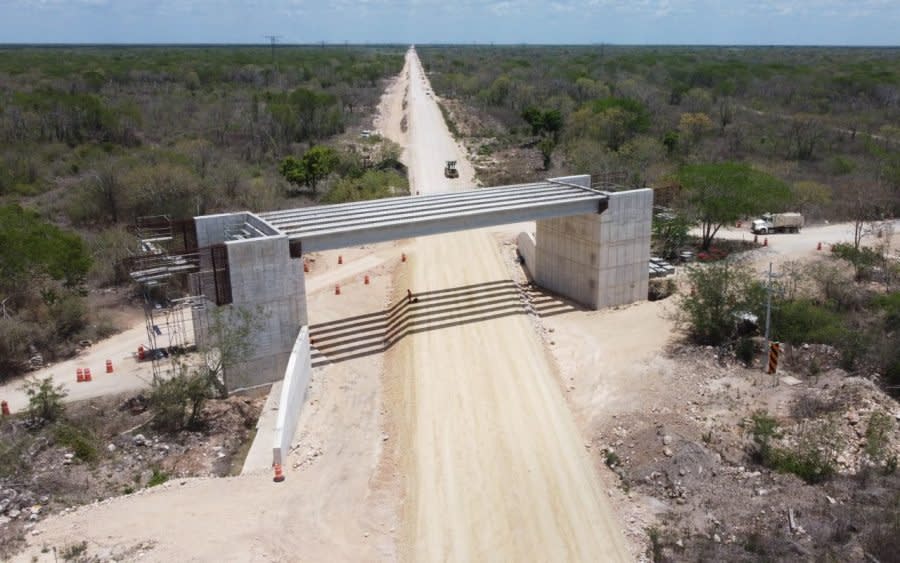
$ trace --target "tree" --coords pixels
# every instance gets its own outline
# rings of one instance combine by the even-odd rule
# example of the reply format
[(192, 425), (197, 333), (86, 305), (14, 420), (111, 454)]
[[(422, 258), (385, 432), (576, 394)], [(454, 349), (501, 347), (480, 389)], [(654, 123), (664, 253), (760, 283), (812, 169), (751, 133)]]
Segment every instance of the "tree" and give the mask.
[(732, 223), (743, 217), (781, 208), (790, 200), (790, 189), (785, 183), (766, 173), (754, 169), (749, 165), (730, 162), (685, 165), (676, 174), (676, 178), (683, 188), (681, 205), (689, 215), (700, 222), (702, 230), (701, 249), (708, 250), (717, 232), (723, 225)]
[(831, 203), (832, 195), (832, 190), (829, 186), (812, 181), (800, 181), (793, 184), (793, 198), (800, 210), (806, 215), (811, 215), (821, 211), (821, 208)]
[(556, 141), (563, 126), (563, 120), (561, 112), (555, 109), (545, 110), (541, 110), (532, 106), (525, 109), (522, 113), (522, 118), (531, 126), (533, 135), (552, 136)]
[(703, 134), (713, 128), (713, 121), (704, 113), (684, 113), (680, 115), (679, 124), (679, 130), (682, 137), (688, 140), (692, 144), (697, 142)]
[(332, 172), (338, 164), (339, 160), (337, 152), (329, 147), (319, 145), (310, 148), (299, 160), (289, 156), (281, 163), (279, 170), (286, 180), (298, 186), (308, 186), (316, 195), (318, 183)]
[(16, 205), (0, 207), (0, 289), (8, 288), (14, 291), (21, 291), (29, 284), (22, 282), (29, 277), (44, 275), (63, 282), (66, 287), (73, 288), (82, 284), (92, 263), (81, 237), (75, 234), (66, 232), (49, 223), (44, 222), (35, 212), (26, 210)]
[(28, 413), (31, 420), (35, 422), (52, 422), (58, 419), (64, 412), (63, 400), (66, 396), (67, 392), (62, 384), (54, 385), (52, 377), (48, 377), (41, 380), (33, 379), (27, 381), (22, 387), (28, 398)]

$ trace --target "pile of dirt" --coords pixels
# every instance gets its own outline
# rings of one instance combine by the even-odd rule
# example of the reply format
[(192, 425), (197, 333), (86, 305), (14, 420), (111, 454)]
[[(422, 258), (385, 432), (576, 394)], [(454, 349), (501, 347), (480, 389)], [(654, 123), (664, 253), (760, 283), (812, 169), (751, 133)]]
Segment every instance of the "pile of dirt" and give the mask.
[(132, 494), (175, 478), (230, 475), (239, 471), (248, 447), (255, 434), (254, 428), (265, 398), (234, 396), (224, 400), (212, 400), (204, 407), (203, 428), (172, 434), (156, 433), (152, 425), (152, 413), (146, 410), (147, 399), (140, 395), (118, 395), (69, 404), (62, 420), (37, 427), (22, 415), (4, 419), (0, 427), (0, 449), (4, 457), (0, 465), (0, 558), (12, 554), (36, 523), (48, 515), (115, 496)]

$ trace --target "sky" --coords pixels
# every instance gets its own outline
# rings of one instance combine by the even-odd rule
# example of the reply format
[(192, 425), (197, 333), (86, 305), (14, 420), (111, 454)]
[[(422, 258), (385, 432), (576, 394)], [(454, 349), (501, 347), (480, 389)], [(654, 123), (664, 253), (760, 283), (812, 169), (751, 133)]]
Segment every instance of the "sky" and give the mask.
[(353, 43), (548, 43), (806, 45), (900, 45), (900, 0), (380, 0), (0, 0), (0, 43), (264, 43), (267, 35), (280, 35), (282, 43), (348, 42)]

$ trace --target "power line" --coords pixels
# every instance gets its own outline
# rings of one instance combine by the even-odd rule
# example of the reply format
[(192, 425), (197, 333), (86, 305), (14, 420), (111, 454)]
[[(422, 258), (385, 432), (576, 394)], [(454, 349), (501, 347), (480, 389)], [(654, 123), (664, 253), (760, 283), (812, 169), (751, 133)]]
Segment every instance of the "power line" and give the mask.
[(277, 42), (283, 37), (280, 35), (265, 35), (266, 38), (269, 39), (271, 46), (271, 50), (272, 64), (275, 65), (275, 49)]

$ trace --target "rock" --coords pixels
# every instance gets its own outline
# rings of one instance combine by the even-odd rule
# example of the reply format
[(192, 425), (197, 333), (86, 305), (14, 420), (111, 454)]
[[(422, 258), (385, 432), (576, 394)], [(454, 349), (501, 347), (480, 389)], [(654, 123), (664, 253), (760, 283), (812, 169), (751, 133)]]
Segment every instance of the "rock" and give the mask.
[(802, 383), (802, 381), (794, 377), (790, 376), (785, 376), (780, 378), (780, 381), (786, 385), (790, 386), (794, 386), (798, 385)]
[(684, 468), (680, 468), (679, 471), (679, 475), (682, 476), (686, 475), (686, 472)]
[(676, 546), (680, 548), (684, 548), (684, 543), (682, 539), (678, 539), (675, 543)]
[(836, 504), (836, 499), (827, 495), (825, 497), (829, 504)]
[(40, 514), (42, 507), (37, 505), (35, 506), (30, 507), (30, 512), (32, 515), (36, 515)]
[(136, 434), (132, 439), (132, 443), (136, 446), (144, 446), (147, 444), (147, 440), (145, 436), (142, 434)]
[(666, 447), (663, 450), (663, 454), (667, 457), (671, 457), (674, 455), (672, 450), (670, 448)]
[(717, 543), (721, 543), (721, 538), (718, 534), (714, 534), (713, 537), (713, 541)]
[(0, 527), (6, 526), (11, 520), (11, 518), (4, 516), (0, 516)]
[(383, 434), (382, 437), (382, 441), (385, 442), (389, 440), (389, 435), (387, 434)]
[(107, 445), (107, 450), (109, 453), (113, 453), (115, 452), (117, 448), (116, 448), (115, 444), (111, 443)]
[(859, 423), (860, 421), (860, 417), (858, 413), (854, 411), (851, 411), (847, 413), (846, 417), (850, 425), (855, 425)]
[(669, 435), (664, 435), (662, 441), (664, 445), (670, 445), (672, 442), (672, 437)]
[(48, 495), (44, 495), (39, 498), (39, 503), (43, 505), (45, 505), (49, 503), (50, 498)]
[(17, 509), (13, 509), (7, 512), (7, 516), (11, 519), (15, 520), (16, 519), (20, 516), (21, 512), (21, 511)]

